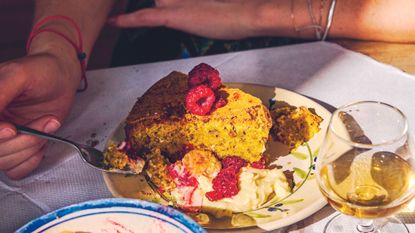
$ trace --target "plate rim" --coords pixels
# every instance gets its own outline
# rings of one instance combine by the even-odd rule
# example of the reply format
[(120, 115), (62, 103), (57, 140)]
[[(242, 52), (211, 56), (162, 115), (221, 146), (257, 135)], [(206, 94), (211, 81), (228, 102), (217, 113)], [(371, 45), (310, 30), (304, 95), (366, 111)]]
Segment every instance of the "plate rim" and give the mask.
[[(312, 205), (305, 209), (302, 209), (298, 211), (293, 215), (265, 223), (258, 223), (253, 226), (241, 227), (229, 229), (225, 229), (207, 228), (213, 230), (232, 230), (237, 232), (242, 231), (251, 227), (257, 227), (267, 231), (271, 230), (275, 230), (295, 223), (301, 221), (314, 214), (325, 206), (326, 206), (328, 202), (321, 193), (320, 197)], [(276, 86), (272, 86), (264, 84), (245, 82), (225, 82), (224, 85), (231, 88), (239, 88), (237, 86), (243, 86), (247, 85), (249, 86), (261, 88), (272, 89), (275, 94), (278, 91), (282, 91), (299, 97), (311, 102), (315, 105), (326, 111), (326, 114), (331, 115), (331, 111), (326, 107), (318, 102), (314, 99), (307, 96), (299, 93), (295, 91), (283, 88)], [(107, 188), (111, 193), (115, 197), (119, 196), (115, 191), (108, 185), (109, 179), (107, 176), (110, 175), (102, 171), (103, 178)], [(141, 200), (140, 198), (136, 200)], [(256, 96), (255, 97), (262, 99)], [(114, 129), (114, 133), (116, 129)]]
[[(115, 207), (124, 207), (138, 209), (143, 209), (158, 213), (166, 216), (177, 221), (193, 232), (198, 233), (204, 233), (207, 231), (188, 216), (181, 212), (173, 208), (156, 203), (138, 199), (126, 198), (107, 198), (103, 199), (99, 199), (87, 201), (66, 206), (56, 210), (50, 212), (32, 220), (21, 227), (14, 233), (21, 233), (32, 232), (47, 224), (52, 222), (57, 219), (61, 218), (67, 215), (85, 210), (94, 209), (101, 209)], [(159, 211), (164, 209), (167, 211)]]

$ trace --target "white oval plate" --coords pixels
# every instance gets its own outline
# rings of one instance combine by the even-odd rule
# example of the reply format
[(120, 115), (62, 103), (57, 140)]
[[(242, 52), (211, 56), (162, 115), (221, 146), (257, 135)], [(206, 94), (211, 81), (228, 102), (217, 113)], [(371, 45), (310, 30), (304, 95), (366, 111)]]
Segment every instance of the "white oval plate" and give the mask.
[[(226, 86), (238, 88), (261, 99), (267, 107), (271, 99), (283, 101), (295, 106), (305, 106), (310, 108), (314, 108), (318, 115), (323, 118), (320, 131), (307, 143), (289, 155), (278, 158), (278, 165), (280, 165), (285, 169), (294, 170), (294, 179), (296, 186), (293, 193), (283, 199), (268, 204), (263, 208), (241, 214), (236, 214), (230, 219), (216, 219), (212, 218), (208, 224), (201, 224), (203, 227), (213, 229), (222, 229), (241, 228), (251, 226), (257, 226), (265, 230), (271, 230), (287, 226), (304, 219), (322, 208), (326, 202), (319, 190), (318, 186), (314, 178), (314, 168), (315, 158), (320, 146), (323, 141), (325, 132), (327, 128), (331, 113), (321, 105), (312, 100), (294, 92), (283, 89), (253, 84), (231, 83)], [(142, 199), (164, 204), (168, 204), (154, 192), (143, 177), (139, 176), (127, 176), (103, 173), (104, 179), (110, 192), (116, 197), (124, 197)], [(124, 137), (123, 124), (120, 124), (109, 141), (116, 143), (122, 141)], [(278, 153), (278, 146), (270, 145), (269, 153)]]
[(52, 212), (30, 222), (15, 232), (18, 233), (43, 233), (94, 232), (124, 232), (133, 233), (137, 232), (148, 233), (156, 232), (165, 233), (205, 233), (204, 229), (190, 218), (175, 209), (154, 203), (132, 199), (122, 199), (112, 198), (110, 199), (104, 199), (86, 202), (69, 206)]

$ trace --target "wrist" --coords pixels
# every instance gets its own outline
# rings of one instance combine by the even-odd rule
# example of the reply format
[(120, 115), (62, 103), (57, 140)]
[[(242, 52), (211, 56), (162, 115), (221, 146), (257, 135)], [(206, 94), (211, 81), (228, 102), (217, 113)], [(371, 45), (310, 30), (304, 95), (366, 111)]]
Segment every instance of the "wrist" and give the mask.
[[(71, 87), (74, 91), (79, 87), (81, 80), (82, 72), (81, 67), (79, 61), (77, 52), (74, 47), (63, 38), (61, 36), (54, 33), (47, 32), (43, 32), (35, 36), (32, 41), (27, 56), (43, 54), (51, 56), (57, 63), (59, 67), (62, 72), (62, 77), (66, 79), (69, 83)], [(64, 29), (55, 29), (64, 33), (65, 33)], [(73, 35), (71, 38), (75, 38)]]
[[(254, 28), (256, 35), (265, 36), (283, 36), (301, 38), (316, 38), (315, 28), (309, 26), (313, 24), (310, 19), (310, 13), (308, 7), (307, 1), (290, 0), (290, 1), (268, 0), (261, 3), (263, 4), (258, 4), (255, 8), (255, 14), (253, 20), (254, 24), (252, 27)], [(320, 26), (325, 24), (326, 11), (328, 7), (329, 1), (322, 1), (320, 5), (316, 3), (312, 5), (312, 11), (315, 16), (321, 17), (322, 21), (318, 22)]]
[(85, 77), (86, 62), (87, 62), (83, 48), (83, 42), (80, 28), (74, 20), (69, 17), (62, 15), (50, 15), (52, 16), (47, 16), (41, 19), (34, 25), (29, 37), (26, 47), (29, 55), (40, 53), (46, 53), (54, 56), (56, 60), (60, 61), (58, 64), (63, 71), (65, 71), (62, 75), (66, 74), (67, 78), (79, 85), (79, 79), (84, 79), (83, 88), (77, 90), (82, 91), (87, 88), (87, 81)]
[(262, 3), (255, 5), (254, 10), (255, 14), (251, 15), (253, 24), (252, 26), (254, 35), (259, 36), (292, 36), (292, 29), (290, 21), (290, 5), (286, 1), (271, 0), (267, 1), (262, 1)]

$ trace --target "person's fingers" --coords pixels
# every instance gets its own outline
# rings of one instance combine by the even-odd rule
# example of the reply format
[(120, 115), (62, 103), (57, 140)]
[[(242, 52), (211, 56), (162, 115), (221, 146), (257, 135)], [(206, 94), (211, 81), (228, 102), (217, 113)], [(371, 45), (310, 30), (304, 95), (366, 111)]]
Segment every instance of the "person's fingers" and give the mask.
[(17, 97), (24, 91), (25, 85), (27, 79), (27, 75), (21, 65), (17, 63), (7, 63), (5, 64), (0, 64), (0, 113), (4, 111), (4, 110), (11, 101)]
[[(25, 86), (26, 74), (24, 70), (20, 64), (11, 62), (7, 63), (0, 64), (0, 114), (4, 111), (9, 104), (24, 91)], [(16, 135), (16, 131), (13, 125), (7, 122), (0, 121), (0, 142), (14, 138)]]
[(11, 124), (7, 122), (4, 122), (0, 121), (0, 144), (3, 141), (8, 140), (13, 138), (17, 135), (15, 127)]
[[(42, 144), (43, 139), (33, 136), (24, 134), (20, 134), (15, 137), (9, 140), (4, 141), (0, 142), (0, 157), (10, 155), (24, 150), (34, 146), (38, 144)], [(61, 125), (57, 119), (53, 116), (47, 115), (49, 116), (44, 116), (33, 121), (26, 125), (27, 127), (31, 128), (48, 133), (52, 133), (57, 131)]]
[(168, 25), (167, 11), (163, 8), (149, 8), (141, 10), (132, 13), (120, 15), (110, 18), (108, 21), (111, 25), (119, 27), (142, 27), (147, 26), (151, 27), (158, 26), (164, 26)]
[[(123, 28), (134, 27), (157, 27), (162, 26), (200, 36), (207, 37), (214, 39), (238, 39), (248, 36), (248, 31), (243, 29), (246, 27), (246, 15), (240, 19), (236, 20), (234, 16), (239, 16), (238, 11), (241, 7), (240, 4), (226, 1), (201, 1), (196, 3), (191, 1), (185, 1), (182, 3), (178, 3), (168, 6), (152, 8), (148, 8), (131, 13), (117, 16), (109, 19), (108, 23), (114, 26)], [(241, 8), (248, 8), (246, 6)]]
[(34, 146), (18, 152), (13, 154), (1, 157), (0, 158), (0, 170), (10, 170), (11, 168), (15, 167), (29, 159), (32, 156), (36, 153), (43, 147), (46, 142), (46, 140), (42, 140), (39, 144), (37, 144)]
[(41, 148), (39, 151), (34, 154), (28, 159), (22, 163), (15, 167), (5, 172), (6, 175), (11, 179), (17, 180), (23, 178), (33, 171), (34, 169), (38, 167), (38, 166), (42, 160), (44, 155), (44, 148)]

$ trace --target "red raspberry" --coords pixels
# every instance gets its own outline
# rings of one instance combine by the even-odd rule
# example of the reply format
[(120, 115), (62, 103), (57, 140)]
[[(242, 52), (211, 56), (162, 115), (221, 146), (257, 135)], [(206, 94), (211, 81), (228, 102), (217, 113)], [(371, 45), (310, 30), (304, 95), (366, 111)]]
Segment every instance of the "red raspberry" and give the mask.
[(215, 191), (212, 191), (208, 192), (204, 195), (209, 199), (207, 200), (214, 201), (219, 200), (223, 198), (224, 198), (222, 194), (222, 193)]
[(257, 161), (252, 163), (251, 166), (252, 167), (258, 169), (264, 169), (266, 166), (264, 158), (261, 158), (261, 159)]
[(237, 194), (239, 190), (238, 189), (238, 177), (237, 175), (238, 171), (231, 167), (223, 169), (222, 169), (218, 175), (214, 178), (212, 182), (213, 184), (213, 189), (221, 192), (224, 197), (230, 197)]
[(180, 185), (185, 186), (189, 186), (196, 187), (198, 186), (198, 182), (196, 178), (190, 175), (190, 173), (187, 173), (183, 176), (179, 177), (179, 179)]
[(171, 164), (167, 166), (167, 170), (169, 175), (172, 179), (175, 179), (179, 177), (179, 175), (178, 173), (175, 169), (175, 164)]
[(212, 89), (208, 87), (205, 85), (200, 85), (190, 89), (186, 96), (185, 105), (186, 103), (186, 108), (190, 113), (198, 115), (205, 115), (209, 113), (216, 99), (215, 95)]
[(220, 98), (216, 101), (214, 106), (216, 110), (217, 109), (220, 108), (226, 105), (227, 103), (226, 99), (225, 99), (221, 97), (218, 97)]
[(205, 195), (210, 201), (214, 201), (222, 199), (222, 198), (231, 197), (235, 195), (239, 192), (238, 181), (238, 174), (239, 170), (234, 167), (229, 167), (221, 170), (218, 175), (214, 178), (212, 182), (213, 184), (213, 191), (207, 192)]
[(233, 167), (237, 170), (238, 170), (243, 167), (247, 165), (246, 161), (240, 158), (241, 157), (233, 156), (228, 156), (222, 160), (222, 167), (224, 168)]
[(168, 173), (171, 178), (175, 180), (176, 180), (176, 184), (182, 186), (189, 186), (196, 187), (198, 186), (198, 182), (196, 178), (192, 176), (191, 176), (190, 172), (189, 172), (185, 170), (184, 173), (180, 174), (175, 170), (175, 166), (174, 164), (170, 164), (167, 168)]
[(201, 84), (205, 84), (209, 86), (211, 88), (215, 90), (219, 88), (222, 84), (221, 79), (219, 75), (219, 73), (216, 69), (205, 63), (201, 63), (193, 68), (189, 73), (189, 87), (193, 87), (197, 86)]

